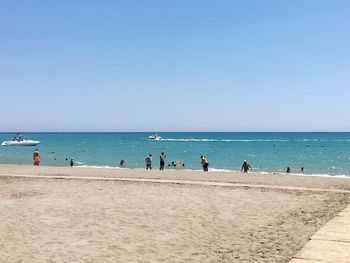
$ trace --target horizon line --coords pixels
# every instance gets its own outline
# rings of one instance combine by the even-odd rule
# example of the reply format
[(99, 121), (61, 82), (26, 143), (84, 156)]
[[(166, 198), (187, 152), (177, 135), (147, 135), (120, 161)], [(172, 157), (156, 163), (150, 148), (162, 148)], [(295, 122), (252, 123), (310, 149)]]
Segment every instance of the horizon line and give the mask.
[(14, 131), (0, 131), (0, 134), (15, 133), (15, 134), (20, 133), (150, 133), (154, 134), (161, 133), (350, 133), (350, 131), (20, 131), (22, 132)]

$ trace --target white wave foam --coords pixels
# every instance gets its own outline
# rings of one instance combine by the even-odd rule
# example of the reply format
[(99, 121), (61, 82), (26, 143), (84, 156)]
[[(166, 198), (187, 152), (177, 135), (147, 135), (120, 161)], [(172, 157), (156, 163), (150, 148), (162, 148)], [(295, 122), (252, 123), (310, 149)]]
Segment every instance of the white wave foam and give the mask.
[(291, 141), (296, 142), (330, 142), (328, 141), (337, 142), (350, 142), (350, 139), (334, 140), (314, 139), (297, 139), (293, 140), (281, 139), (220, 139), (204, 138), (200, 139), (192, 138), (162, 138), (162, 139), (158, 141), (171, 141), (186, 142), (190, 141), (197, 142), (287, 142)]
[[(257, 169), (253, 168), (255, 169), (251, 172), (251, 174), (264, 175), (270, 174), (283, 175), (304, 176), (323, 177), (341, 178), (345, 178), (350, 179), (350, 175), (341, 174), (337, 175), (327, 174), (317, 174), (297, 173), (288, 173), (282, 172), (276, 171), (278, 172), (255, 171), (253, 171)], [(138, 168), (128, 168), (120, 167), (104, 166), (84, 165), (77, 165), (76, 167), (82, 168), (86, 168), (107, 169), (131, 169), (142, 170), (144, 169)], [(218, 172), (227, 173), (229, 172), (240, 173), (240, 171), (225, 169), (213, 168), (209, 168), (209, 172)], [(200, 172), (203, 170), (195, 169), (177, 169), (169, 168), (166, 170), (172, 170), (177, 171), (175, 170), (187, 171), (196, 172)]]
[(290, 140), (276, 139), (256, 139), (238, 140), (228, 139), (224, 139), (219, 141), (230, 142), (287, 142)]
[(181, 171), (196, 172), (200, 172), (204, 170), (201, 169), (184, 169), (180, 167), (176, 168), (177, 167), (169, 167), (165, 170), (177, 171)]
[(324, 174), (311, 174), (295, 173), (277, 173), (280, 174), (287, 175), (304, 176), (322, 177), (326, 177), (339, 178), (345, 178), (350, 179), (350, 176), (348, 175), (342, 174), (338, 175)]
[(78, 165), (75, 167), (84, 168), (89, 168), (104, 169), (124, 169), (126, 168), (117, 167), (107, 166), (103, 166), (87, 165)]
[(226, 169), (211, 168), (209, 168), (209, 171), (216, 172), (234, 172), (234, 171)]
[(206, 138), (202, 139), (188, 138), (165, 138), (158, 141), (165, 141), (192, 142), (287, 142), (290, 140), (274, 139), (210, 139)]
[(220, 140), (212, 139), (190, 139), (192, 138), (188, 139), (176, 139), (170, 138), (168, 139), (162, 139), (159, 141), (180, 141), (185, 142), (190, 141), (201, 142), (199, 141), (208, 142), (214, 141), (218, 141)]

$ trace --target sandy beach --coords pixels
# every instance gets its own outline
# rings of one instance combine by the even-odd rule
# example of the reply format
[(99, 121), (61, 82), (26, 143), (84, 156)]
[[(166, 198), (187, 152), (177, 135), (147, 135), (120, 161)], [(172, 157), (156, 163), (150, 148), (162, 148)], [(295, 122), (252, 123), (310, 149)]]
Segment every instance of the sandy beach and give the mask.
[(288, 262), (316, 231), (350, 203), (350, 180), (341, 178), (283, 175), (270, 174), (210, 173), (184, 171), (147, 171), (135, 169), (105, 169), (0, 165), (0, 262)]

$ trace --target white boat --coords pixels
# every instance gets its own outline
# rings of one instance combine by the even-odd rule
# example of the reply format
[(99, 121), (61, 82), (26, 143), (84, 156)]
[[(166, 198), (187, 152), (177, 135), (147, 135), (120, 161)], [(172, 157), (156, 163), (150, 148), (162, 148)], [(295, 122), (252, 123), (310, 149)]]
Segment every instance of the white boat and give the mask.
[(35, 146), (41, 143), (39, 142), (41, 141), (27, 140), (12, 140), (10, 141), (3, 141), (1, 144), (1, 146)]
[(161, 140), (161, 137), (159, 135), (155, 134), (156, 135), (151, 135), (147, 137), (151, 140)]

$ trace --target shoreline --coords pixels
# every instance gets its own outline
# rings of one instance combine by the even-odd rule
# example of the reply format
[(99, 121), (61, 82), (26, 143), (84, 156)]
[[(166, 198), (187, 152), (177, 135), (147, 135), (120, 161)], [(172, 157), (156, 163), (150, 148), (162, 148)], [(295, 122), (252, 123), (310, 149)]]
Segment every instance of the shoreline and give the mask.
[(200, 181), (219, 182), (264, 185), (286, 186), (305, 187), (331, 189), (350, 190), (350, 182), (349, 177), (321, 176), (298, 175), (282, 173), (254, 173), (232, 172), (224, 172), (212, 171), (206, 172), (194, 170), (183, 170), (167, 169), (163, 171), (156, 169), (146, 171), (145, 169), (137, 168), (107, 168), (103, 167), (95, 168), (74, 166), (76, 167), (50, 166), (18, 165), (8, 165), (0, 164), (0, 175), (12, 175), (20, 174), (52, 176), (62, 175), (66, 176), (103, 177), (136, 178), (167, 179)]
[[(299, 176), (316, 177), (335, 178), (339, 178), (350, 179), (350, 175), (342, 174), (333, 175), (324, 173), (325, 174), (316, 174), (302, 173), (298, 173), (290, 172), (292, 173), (280, 172), (264, 172), (266, 171), (258, 172), (252, 171), (248, 173), (251, 174), (261, 175), (268, 174), (282, 175), (291, 176)], [(88, 165), (82, 164), (84, 165), (73, 165), (75, 169), (79, 168), (88, 169), (100, 169), (123, 170), (145, 170), (144, 168), (138, 167), (124, 167), (116, 166), (100, 165), (102, 166), (94, 165)], [(209, 173), (232, 173), (239, 174), (244, 172), (234, 170), (214, 168), (209, 168)], [(180, 169), (164, 167), (166, 171), (183, 172), (203, 172), (203, 169), (196, 169), (178, 168)], [(14, 164), (8, 163), (10, 164), (1, 163), (0, 166), (33, 166), (30, 164)], [(65, 168), (70, 167), (67, 165), (40, 165), (40, 167), (50, 167)], [(158, 170), (159, 166), (155, 166), (152, 170)]]
[[(256, 172), (252, 171), (254, 172), (249, 172), (249, 174), (263, 175), (264, 174), (286, 175), (297, 176), (307, 176), (318, 177), (339, 178), (350, 179), (350, 175), (341, 174), (337, 175), (325, 174), (316, 174), (300, 173), (296, 173), (290, 172), (292, 173), (280, 172)], [(116, 169), (116, 170), (120, 169), (141, 170), (145, 170), (144, 168), (140, 168), (140, 167), (133, 168), (114, 166), (98, 166), (90, 165), (92, 166), (86, 165), (77, 165), (73, 167), (80, 168), (85, 168), (102, 169), (100, 168), (109, 169)], [(209, 172), (226, 173), (243, 173), (243, 172), (235, 170), (224, 169), (214, 168), (209, 168)], [(168, 168), (164, 170), (176, 171), (193, 172), (203, 172), (203, 170), (199, 169), (178, 169)], [(53, 166), (56, 167), (66, 167), (64, 166)], [(153, 169), (157, 171), (157, 168)]]

